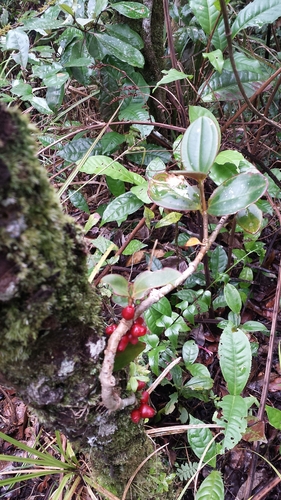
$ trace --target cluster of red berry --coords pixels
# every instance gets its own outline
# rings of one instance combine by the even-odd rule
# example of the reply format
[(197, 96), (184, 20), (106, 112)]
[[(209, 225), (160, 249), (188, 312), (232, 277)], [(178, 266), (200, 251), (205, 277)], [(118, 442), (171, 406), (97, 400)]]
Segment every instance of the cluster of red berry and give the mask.
[[(140, 419), (143, 418), (152, 418), (155, 414), (156, 413), (154, 409), (148, 404), (150, 394), (149, 396), (149, 392), (144, 390), (141, 395), (140, 402), (140, 406), (137, 408), (131, 411), (131, 419), (133, 423), (139, 423)], [(138, 380), (138, 385), (137, 390), (139, 391), (145, 388), (145, 382), (139, 381)]]
[[(144, 324), (143, 318), (139, 317), (135, 321), (130, 329), (121, 339), (118, 345), (117, 351), (121, 352), (125, 350), (128, 344), (129, 343), (134, 344), (138, 344), (138, 338), (146, 334), (148, 330)], [(133, 319), (135, 314), (135, 309), (133, 305), (129, 305), (124, 307), (122, 311), (122, 317), (128, 321)], [(117, 324), (112, 324), (106, 327), (105, 331), (107, 335), (111, 335), (117, 327)]]

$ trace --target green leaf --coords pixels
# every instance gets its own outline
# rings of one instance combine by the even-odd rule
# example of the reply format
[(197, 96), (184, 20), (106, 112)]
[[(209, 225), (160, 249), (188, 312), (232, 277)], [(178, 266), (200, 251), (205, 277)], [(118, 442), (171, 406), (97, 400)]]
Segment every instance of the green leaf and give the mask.
[(219, 137), (219, 142), (221, 139), (221, 135), (220, 126), (217, 120), (211, 111), (210, 111), (206, 108), (199, 106), (195, 106), (189, 105), (189, 115), (190, 123), (194, 122), (197, 118), (204, 116), (205, 116), (211, 119), (215, 123)]
[(195, 500), (224, 500), (224, 486), (220, 471), (212, 471), (204, 480), (201, 484), (200, 487), (195, 496)]
[(271, 426), (278, 430), (281, 430), (281, 411), (268, 405), (265, 406), (265, 407), (268, 419)]
[(210, 376), (199, 375), (193, 377), (184, 385), (184, 389), (189, 389), (195, 391), (205, 391), (211, 389), (213, 386), (213, 381)]
[(245, 231), (249, 233), (254, 234), (258, 232), (261, 227), (263, 220), (263, 214), (261, 210), (255, 204), (251, 204), (245, 209), (241, 210), (237, 213), (236, 220), (239, 225)]
[(187, 79), (191, 79), (193, 77), (192, 75), (188, 75), (182, 72), (172, 68), (169, 70), (163, 70), (161, 71), (164, 75), (156, 85), (153, 90), (153, 93), (160, 85), (164, 85), (173, 82), (187, 78)]
[(219, 277), (217, 276), (224, 272), (227, 266), (228, 258), (227, 254), (223, 247), (219, 244), (215, 249), (210, 252), (210, 266), (211, 272), (214, 278)]
[[(147, 109), (143, 107), (143, 103), (137, 103), (133, 102), (119, 112), (118, 118), (122, 121), (151, 121), (150, 115)], [(140, 131), (142, 139), (146, 138), (152, 131), (155, 125), (148, 125), (134, 124), (134, 128)]]
[(222, 52), (220, 49), (216, 49), (216, 50), (211, 52), (205, 53), (203, 53), (203, 57), (206, 59), (207, 58), (215, 69), (220, 73), (221, 73), (224, 66), (224, 61)]
[(101, 283), (109, 284), (110, 287), (116, 295), (127, 297), (129, 296), (128, 281), (122, 276), (116, 274), (112, 274), (106, 276), (101, 279)]
[(116, 180), (121, 180), (128, 183), (140, 185), (144, 183), (144, 179), (138, 174), (129, 171), (121, 164), (104, 155), (91, 156), (91, 157), (87, 159), (80, 171), (93, 175), (106, 175)]
[(28, 99), (30, 103), (39, 113), (46, 114), (52, 114), (53, 112), (49, 107), (45, 98), (44, 98), (33, 96), (32, 98)]
[(262, 332), (268, 335), (269, 331), (266, 327), (266, 326), (261, 323), (257, 321), (247, 321), (241, 325), (241, 329), (248, 332)]
[(210, 378), (210, 374), (207, 367), (206, 366), (201, 364), (202, 363), (193, 363), (195, 364), (190, 364), (186, 365), (187, 369), (188, 369), (192, 376), (197, 377), (201, 377), (201, 376), (205, 377)]
[(199, 350), (198, 346), (193, 339), (185, 342), (182, 348), (182, 356), (186, 367), (188, 368), (190, 364), (194, 363), (198, 356)]
[(106, 29), (107, 32), (112, 36), (116, 37), (125, 42), (130, 44), (134, 47), (139, 50), (143, 49), (144, 44), (142, 39), (138, 33), (130, 28), (127, 24), (113, 24), (111, 25), (107, 24)]
[[(249, 57), (244, 54), (239, 52), (235, 52), (234, 57), (236, 68), (239, 72), (242, 71), (248, 71), (250, 67), (252, 73), (256, 73), (258, 75), (267, 74), (267, 72), (269, 77), (269, 68), (264, 64), (260, 61), (254, 57)], [(223, 67), (225, 71), (233, 71), (230, 59), (225, 59)]]
[(9, 51), (9, 49), (14, 49), (18, 51), (17, 56), (18, 62), (24, 70), (26, 68), (28, 60), (29, 44), (29, 39), (26, 33), (19, 28), (12, 30), (8, 31), (6, 38), (6, 47)]
[(232, 285), (228, 283), (224, 286), (224, 296), (228, 306), (231, 310), (232, 311), (237, 314), (241, 314), (240, 313), (242, 307), (242, 303), (240, 295), (237, 289)]
[(160, 158), (156, 158), (152, 160), (151, 160), (146, 169), (146, 175), (147, 179), (152, 179), (156, 174), (161, 172), (165, 172), (166, 168), (166, 166), (164, 162)]
[(208, 201), (208, 213), (212, 215), (219, 215), (217, 216), (233, 214), (255, 202), (263, 195), (267, 188), (268, 182), (266, 178), (262, 174), (250, 172), (246, 173), (240, 174), (227, 180), (218, 187), (213, 193)]
[(87, 10), (87, 14), (89, 18), (94, 19), (95, 19), (100, 16), (101, 13), (105, 10), (106, 10), (108, 4), (108, 0), (90, 0), (88, 1)]
[(102, 138), (100, 142), (102, 146), (102, 151), (103, 155), (110, 154), (116, 151), (116, 150), (121, 144), (125, 142), (125, 136), (116, 132), (112, 131), (105, 134)]
[(122, 253), (124, 255), (132, 255), (136, 252), (140, 251), (143, 248), (147, 247), (147, 245), (143, 243), (138, 240), (131, 240), (127, 247), (126, 248)]
[(54, 87), (48, 87), (46, 94), (46, 101), (48, 106), (52, 111), (56, 111), (61, 105), (63, 101), (65, 91), (64, 86), (63, 84), (60, 88)]
[(112, 4), (111, 3), (111, 8), (112, 8), (118, 12), (126, 17), (134, 19), (138, 19), (145, 18), (149, 17), (150, 13), (149, 8), (144, 5), (140, 3), (136, 2), (128, 1), (123, 1), (125, 2), (120, 2)]
[(158, 327), (156, 323), (158, 319), (162, 318), (162, 315), (171, 316), (172, 312), (171, 306), (169, 301), (166, 297), (162, 297), (159, 301), (148, 309), (144, 314), (145, 321), (149, 331), (155, 334), (159, 334), (163, 332), (163, 328)]
[(72, 8), (66, 4), (62, 3), (60, 4), (59, 4), (61, 9), (73, 17), (75, 16), (75, 14)]
[(69, 73), (65, 71), (61, 72), (57, 72), (45, 77), (43, 81), (46, 86), (49, 87), (60, 87), (64, 85), (67, 81), (69, 78)]
[(90, 214), (90, 211), (87, 203), (83, 195), (80, 191), (70, 190), (68, 192), (70, 201), (75, 207), (84, 212)]
[(250, 343), (245, 333), (240, 329), (233, 329), (228, 325), (223, 331), (220, 339), (219, 348), (220, 365), (225, 381), (226, 381), (228, 390), (231, 395), (239, 395), (243, 390), (248, 380), (251, 368), (251, 361), (252, 359)]
[(137, 186), (133, 186), (130, 190), (131, 192), (145, 204), (151, 204), (151, 201), (148, 195), (148, 185), (147, 181), (144, 181), (143, 184)]
[[(237, 84), (233, 71), (226, 71), (224, 69), (220, 75), (217, 71), (208, 81), (208, 85), (202, 84), (198, 91), (204, 102), (211, 102), (220, 100), (227, 101), (239, 100), (243, 98)], [(243, 71), (238, 71), (240, 79), (247, 97), (251, 97), (260, 87), (267, 76), (266, 74), (261, 74), (257, 75), (257, 73), (247, 70)]]
[(108, 54), (112, 55), (120, 60), (129, 64), (136, 67), (141, 68), (144, 66), (144, 59), (142, 53), (137, 49), (123, 41), (117, 38), (110, 36), (106, 34), (95, 33), (94, 35), (101, 45), (107, 50)]
[(224, 453), (225, 449), (231, 450), (235, 445), (239, 443), (247, 428), (248, 405), (244, 398), (238, 395), (227, 395), (223, 397), (222, 401), (216, 404), (222, 409), (222, 414), (220, 418), (217, 418), (217, 412), (214, 414), (213, 421), (219, 425), (224, 427), (224, 440), (218, 445), (221, 450), (221, 453)]
[(164, 172), (155, 175), (149, 182), (148, 194), (152, 201), (165, 208), (176, 211), (181, 210), (185, 211), (190, 210), (201, 210), (199, 191), (196, 186), (191, 186), (182, 175), (171, 174)]
[(100, 219), (100, 215), (96, 213), (92, 213), (89, 218), (84, 227), (84, 232), (86, 233), (94, 226), (98, 223)]
[(137, 276), (133, 284), (133, 297), (136, 299), (140, 299), (149, 293), (150, 289), (164, 286), (168, 284), (174, 284), (175, 281), (181, 277), (181, 273), (175, 269), (169, 268), (164, 268), (154, 272), (149, 271), (145, 271)]
[(214, 5), (214, 0), (190, 0), (189, 4), (196, 18), (206, 34), (210, 34), (214, 27), (217, 19), (219, 15), (218, 11)]
[(113, 195), (114, 197), (118, 197), (120, 195), (125, 193), (126, 192), (125, 185), (123, 181), (118, 179), (113, 179), (109, 176), (106, 176), (106, 179), (107, 185), (110, 191)]
[(237, 34), (238, 32), (250, 26), (257, 26), (261, 28), (268, 23), (272, 23), (280, 17), (280, 0), (255, 0), (250, 3), (243, 9), (239, 12), (232, 26), (231, 30), (233, 39)]
[(117, 352), (114, 362), (114, 367), (113, 371), (115, 372), (120, 370), (129, 365), (132, 361), (138, 357), (141, 352), (145, 349), (146, 345), (142, 342), (139, 341), (136, 345), (128, 344), (124, 352)]
[[(206, 449), (209, 444), (213, 439), (212, 431), (206, 427), (204, 428), (192, 428), (187, 431), (187, 436), (189, 444), (191, 448), (195, 454), (199, 459), (204, 455), (203, 463), (209, 462), (207, 463), (212, 467), (216, 467), (216, 445), (214, 440), (208, 449), (209, 450), (205, 453)], [(201, 420), (197, 419), (190, 415), (190, 420), (188, 424), (193, 425), (204, 424)]]
[(170, 213), (161, 219), (155, 226), (156, 229), (162, 227), (169, 226), (169, 225), (177, 223), (181, 218), (183, 214), (181, 214), (177, 212), (170, 212)]
[(123, 221), (127, 219), (127, 216), (137, 211), (144, 203), (131, 192), (127, 192), (115, 198), (112, 202), (110, 202), (103, 213), (101, 224), (102, 225), (109, 222), (116, 221), (119, 227)]
[(183, 166), (185, 171), (193, 174), (192, 176), (198, 180), (203, 179), (206, 177), (217, 155), (218, 149), (220, 145), (220, 136), (213, 120), (206, 116), (202, 116), (192, 122), (184, 134), (181, 147), (181, 153)]

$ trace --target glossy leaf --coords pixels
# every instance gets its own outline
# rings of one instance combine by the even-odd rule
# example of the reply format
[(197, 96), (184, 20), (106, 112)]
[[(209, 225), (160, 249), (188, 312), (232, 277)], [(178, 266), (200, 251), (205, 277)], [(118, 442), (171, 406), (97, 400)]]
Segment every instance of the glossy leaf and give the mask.
[(249, 172), (249, 173), (240, 174), (227, 180), (218, 187), (213, 193), (208, 201), (208, 213), (212, 215), (217, 215), (217, 216), (233, 214), (247, 207), (251, 204), (256, 202), (264, 193), (267, 189), (268, 181), (262, 174)]
[(261, 28), (268, 23), (272, 23), (280, 17), (280, 0), (255, 0), (250, 3), (243, 9), (239, 12), (232, 26), (231, 30), (233, 39), (236, 36), (238, 32), (247, 28), (247, 27), (254, 26)]
[(263, 219), (263, 214), (261, 210), (255, 204), (251, 204), (245, 209), (241, 210), (237, 213), (236, 220), (239, 225), (245, 231), (254, 235), (261, 227)]
[(18, 62), (23, 69), (25, 69), (27, 65), (28, 60), (29, 44), (29, 39), (26, 33), (22, 29), (18, 28), (13, 30), (9, 30), (6, 37), (6, 49), (14, 49), (18, 51), (16, 55), (17, 55)]
[(91, 156), (91, 157), (87, 159), (80, 171), (93, 175), (102, 175), (104, 174), (114, 179), (119, 180), (133, 184), (139, 185), (143, 184), (144, 181), (143, 177), (138, 174), (129, 171), (121, 164), (104, 155)]
[(129, 366), (130, 362), (134, 361), (145, 348), (146, 346), (144, 343), (139, 341), (136, 345), (128, 344), (124, 352), (117, 352), (114, 361), (114, 367), (113, 371), (115, 372), (120, 370), (127, 366)]
[(222, 454), (226, 449), (231, 450), (235, 445), (239, 443), (247, 428), (248, 405), (244, 398), (239, 395), (227, 395), (223, 397), (222, 401), (216, 404), (222, 409), (222, 414), (220, 418), (217, 417), (217, 411), (212, 419), (219, 425), (224, 426), (224, 439), (219, 445)]
[(132, 29), (126, 24), (114, 24), (110, 25), (107, 25), (106, 28), (107, 33), (108, 33), (112, 36), (116, 37), (130, 44), (137, 49), (140, 50), (143, 48), (144, 44), (142, 39), (138, 33)]
[(204, 480), (201, 484), (200, 487), (195, 496), (195, 500), (224, 500), (224, 484), (220, 472), (216, 471), (212, 471)]
[(155, 334), (161, 334), (164, 329), (161, 327), (157, 326), (157, 320), (163, 316), (161, 315), (171, 316), (172, 312), (171, 306), (169, 301), (166, 297), (162, 297), (159, 301), (148, 309), (144, 314), (145, 321), (149, 331)]
[(248, 380), (251, 368), (251, 361), (252, 359), (250, 343), (245, 333), (240, 329), (233, 329), (229, 326), (224, 329), (220, 339), (219, 348), (220, 366), (230, 394), (235, 395), (239, 395), (243, 390)]
[(125, 297), (128, 297), (129, 293), (128, 286), (128, 282), (123, 276), (115, 274), (109, 274), (101, 279), (101, 283), (103, 283), (108, 284), (114, 293), (114, 294)]
[(149, 17), (150, 13), (149, 8), (144, 5), (138, 2), (126, 1), (122, 2), (120, 2), (111, 4), (111, 7), (122, 15), (129, 18), (134, 19), (140, 19)]
[(200, 202), (199, 191), (197, 187), (189, 185), (185, 178), (181, 175), (170, 174), (166, 172), (163, 172), (155, 175), (149, 182), (149, 186), (148, 193), (151, 200), (160, 206), (176, 211), (181, 210), (185, 211), (190, 210), (200, 210)]
[[(147, 109), (143, 107), (143, 103), (137, 103), (133, 102), (126, 107), (126, 108), (121, 110), (118, 116), (119, 120), (130, 121), (151, 121), (150, 115)], [(134, 128), (140, 131), (142, 138), (145, 138), (150, 134), (154, 128), (154, 124), (148, 125), (143, 125), (136, 123), (138, 124), (134, 124)]]
[(142, 53), (137, 49), (123, 41), (117, 38), (110, 36), (106, 34), (96, 33), (94, 36), (98, 41), (106, 50), (109, 54), (133, 66), (141, 68), (144, 66), (144, 59)]
[(158, 158), (154, 158), (156, 159), (151, 160), (146, 169), (146, 175), (147, 179), (152, 179), (156, 174), (161, 172), (165, 172), (166, 168), (166, 166), (162, 159)]
[[(192, 428), (187, 431), (187, 436), (189, 444), (191, 448), (195, 454), (199, 459), (204, 455), (203, 462), (207, 463), (212, 467), (216, 467), (216, 445), (214, 440), (208, 449), (209, 450), (205, 453), (207, 447), (213, 438), (212, 432), (206, 427), (204, 428)], [(197, 419), (190, 415), (189, 425), (193, 425), (204, 424), (201, 420)]]
[(101, 225), (103, 225), (106, 223), (114, 221), (120, 226), (123, 221), (126, 220), (127, 216), (137, 211), (144, 203), (131, 192), (126, 192), (113, 200), (106, 208), (103, 214)]
[(228, 306), (231, 310), (233, 312), (236, 314), (240, 314), (241, 308), (242, 308), (242, 304), (241, 297), (236, 287), (231, 284), (227, 283), (224, 287), (224, 295), (226, 302)]
[(147, 247), (147, 245), (138, 240), (131, 240), (124, 251), (123, 250), (122, 255), (128, 255), (128, 256), (132, 255), (136, 252), (137, 252), (146, 247)]
[(205, 53), (203, 55), (204, 58), (207, 58), (215, 69), (216, 70), (220, 73), (221, 73), (224, 66), (224, 61), (222, 52), (220, 49), (216, 49), (216, 50), (211, 52)]
[(181, 214), (177, 212), (171, 212), (168, 214), (159, 221), (155, 226), (156, 229), (162, 227), (169, 226), (169, 225), (177, 223), (182, 217), (183, 214)]
[[(204, 102), (211, 102), (219, 100), (228, 101), (239, 100), (243, 98), (237, 85), (236, 79), (233, 71), (225, 71), (224, 69), (220, 75), (217, 71), (208, 81), (208, 85), (202, 84), (202, 93), (199, 87), (199, 91)], [(245, 92), (248, 97), (251, 97), (260, 87), (267, 75), (254, 73), (249, 70), (239, 71), (239, 76)]]
[(191, 374), (192, 376), (197, 377), (201, 376), (210, 378), (210, 374), (207, 367), (204, 365), (200, 363), (192, 363), (194, 364), (190, 364), (186, 365), (186, 366), (188, 370)]
[(193, 75), (188, 75), (184, 73), (173, 68), (169, 69), (171, 70), (163, 70), (161, 71), (164, 75), (156, 85), (153, 90), (153, 92), (161, 85), (165, 85), (169, 83), (184, 79), (191, 79)]
[(174, 284), (175, 281), (181, 277), (181, 273), (175, 269), (169, 268), (164, 268), (156, 272), (146, 271), (138, 275), (133, 284), (133, 295), (134, 299), (140, 299), (149, 293), (150, 289), (164, 286), (168, 284)]
[(211, 111), (210, 111), (206, 108), (199, 106), (194, 106), (190, 105), (189, 108), (189, 115), (190, 123), (194, 122), (197, 118), (204, 116), (208, 117), (209, 118), (215, 123), (217, 130), (219, 138), (219, 142), (221, 139), (221, 135), (220, 126), (217, 120)]
[(87, 7), (87, 11), (88, 17), (92, 19), (96, 19), (107, 7), (108, 3), (108, 0), (89, 0), (88, 3)]
[(134, 186), (130, 189), (131, 192), (145, 204), (150, 204), (151, 202), (151, 201), (147, 193), (148, 189), (148, 184), (146, 181), (142, 181), (144, 182), (140, 185)]
[(266, 407), (265, 407), (268, 419), (271, 426), (278, 430), (281, 430), (281, 412), (279, 409), (271, 407), (272, 406), (266, 405)]
[(87, 203), (81, 191), (69, 190), (68, 192), (70, 201), (75, 207), (84, 212), (88, 214), (90, 214), (90, 211)]
[(189, 389), (195, 391), (203, 391), (210, 390), (213, 386), (213, 381), (210, 376), (200, 375), (196, 376), (193, 376), (184, 386), (185, 389)]
[(206, 116), (202, 116), (192, 122), (184, 134), (181, 145), (181, 153), (184, 170), (189, 173), (194, 173), (193, 177), (199, 180), (206, 177), (217, 155), (220, 144), (220, 135), (214, 122), (212, 119)]
[(242, 324), (241, 327), (242, 329), (248, 332), (262, 332), (266, 334), (270, 333), (269, 332), (265, 325), (257, 321), (248, 321)]
[(227, 254), (224, 248), (220, 245), (218, 245), (215, 249), (210, 252), (210, 268), (212, 275), (215, 279), (218, 275), (224, 272), (227, 266), (228, 258)]
[(182, 354), (183, 360), (187, 368), (190, 364), (191, 364), (195, 362), (195, 361), (198, 356), (199, 350), (198, 346), (195, 342), (194, 340), (189, 340), (184, 343), (184, 344), (182, 348)]
[(214, 0), (190, 0), (189, 4), (196, 18), (206, 34), (210, 34), (214, 26), (219, 15), (218, 11), (214, 5)]

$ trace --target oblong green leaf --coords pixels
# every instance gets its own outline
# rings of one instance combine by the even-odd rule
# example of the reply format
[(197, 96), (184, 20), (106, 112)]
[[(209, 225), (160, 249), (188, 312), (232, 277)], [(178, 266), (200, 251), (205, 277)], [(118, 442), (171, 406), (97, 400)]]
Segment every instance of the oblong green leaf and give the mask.
[[(211, 102), (219, 100), (230, 101), (243, 99), (242, 95), (238, 87), (234, 73), (231, 71), (227, 71), (223, 70), (221, 74), (215, 72), (208, 82), (208, 86), (202, 85), (199, 89), (199, 95), (202, 88), (201, 96), (204, 102)], [(267, 74), (257, 74), (256, 72), (246, 71), (237, 71), (245, 92), (248, 97), (251, 97), (260, 87), (267, 76)]]
[(273, 427), (279, 430), (281, 430), (281, 412), (279, 409), (271, 407), (272, 406), (266, 405), (265, 407), (269, 422)]
[(138, 343), (134, 345), (130, 344), (126, 347), (125, 351), (119, 352), (116, 354), (114, 362), (114, 367), (113, 371), (115, 372), (120, 370), (126, 366), (128, 366), (132, 361), (138, 357), (141, 352), (145, 349), (146, 345), (145, 343), (139, 341)]
[(188, 172), (196, 173), (198, 179), (204, 179), (207, 175), (207, 174), (215, 160), (220, 144), (220, 135), (214, 122), (212, 119), (206, 116), (201, 116), (191, 123), (191, 124), (186, 131), (183, 136), (181, 147), (181, 154), (184, 170)]
[[(208, 449), (209, 450), (205, 453), (207, 447), (213, 438), (212, 432), (207, 427), (203, 428), (192, 428), (187, 431), (187, 436), (189, 444), (196, 456), (200, 459), (205, 452), (203, 462), (207, 463), (212, 467), (216, 467), (216, 445), (214, 440)], [(199, 424), (203, 424), (203, 422), (197, 419), (190, 415), (190, 419), (189, 423), (192, 425)]]
[(251, 204), (245, 209), (241, 210), (237, 213), (236, 220), (239, 225), (248, 233), (255, 234), (261, 227), (263, 219), (263, 214), (261, 210), (255, 204)]
[(247, 426), (248, 405), (244, 398), (238, 395), (227, 395), (223, 397), (222, 401), (216, 404), (222, 409), (222, 415), (218, 419), (215, 412), (213, 419), (216, 423), (224, 427), (224, 440), (219, 445), (222, 454), (226, 449), (231, 450), (241, 439), (246, 430)]
[[(143, 105), (143, 101), (141, 102), (133, 102), (120, 111), (118, 118), (125, 121), (151, 121), (150, 115), (148, 111)], [(148, 136), (152, 131), (154, 127), (153, 123), (152, 125), (142, 125), (137, 123), (133, 126), (141, 132), (141, 137), (144, 138)]]
[(141, 68), (144, 66), (144, 58), (142, 54), (139, 50), (119, 39), (105, 34), (96, 33), (95, 36), (98, 40), (101, 45), (106, 49), (109, 54), (133, 66)]
[(101, 279), (101, 283), (109, 284), (110, 287), (116, 295), (127, 297), (129, 296), (128, 283), (128, 282), (123, 276), (115, 274), (111, 274), (106, 276)]
[(92, 156), (87, 159), (79, 171), (94, 175), (106, 175), (116, 180), (119, 180), (133, 184), (140, 185), (144, 183), (144, 179), (138, 174), (128, 171), (123, 165), (118, 162), (113, 160), (109, 157), (102, 155), (95, 155), (97, 156)]
[(22, 29), (18, 28), (13, 30), (8, 31), (6, 38), (6, 49), (14, 49), (18, 51), (17, 55), (19, 64), (25, 69), (27, 65), (28, 60), (29, 44), (29, 39), (26, 33)]
[(149, 8), (144, 5), (138, 2), (126, 1), (122, 2), (120, 2), (112, 4), (111, 3), (111, 7), (122, 15), (129, 18), (136, 19), (146, 18), (149, 17), (150, 13)]
[(199, 351), (198, 345), (196, 344), (194, 340), (189, 340), (184, 343), (184, 344), (182, 348), (182, 355), (184, 362), (187, 368), (190, 364), (194, 363), (198, 355)]
[(216, 471), (212, 471), (204, 480), (201, 485), (195, 496), (195, 500), (224, 500), (224, 486), (220, 472)]
[(224, 286), (224, 295), (226, 302), (228, 306), (235, 314), (239, 314), (241, 310), (242, 304), (241, 297), (237, 289), (232, 285), (228, 283)]
[(218, 11), (214, 5), (214, 0), (190, 0), (189, 4), (196, 18), (206, 34), (210, 34), (214, 26), (219, 15)]
[(272, 23), (280, 17), (280, 0), (254, 0), (248, 4), (245, 8), (240, 11), (235, 20), (232, 26), (231, 30), (233, 39), (237, 34), (238, 32), (250, 26), (257, 26), (262, 28), (264, 24), (268, 23)]
[(126, 219), (128, 215), (133, 213), (137, 211), (144, 203), (131, 192), (126, 192), (115, 199), (107, 206), (103, 214), (101, 225), (109, 222), (116, 221), (119, 226)]
[(73, 190), (69, 190), (68, 192), (70, 201), (75, 207), (88, 214), (90, 214), (90, 211), (87, 203), (83, 195), (80, 191)]
[(251, 368), (252, 357), (250, 343), (245, 333), (240, 329), (236, 329), (233, 331), (231, 327), (227, 326), (223, 331), (220, 339), (219, 348), (220, 367), (227, 385), (229, 393), (233, 395), (239, 395), (243, 390), (248, 380)]
[(191, 210), (200, 210), (200, 199), (198, 187), (189, 185), (185, 178), (181, 175), (170, 174), (166, 172), (161, 172), (163, 173), (156, 174), (149, 182), (148, 194), (152, 201), (162, 207), (177, 211), (180, 210), (184, 211)]
[(164, 286), (168, 284), (172, 284), (181, 277), (181, 273), (173, 268), (164, 268), (154, 272), (146, 271), (138, 275), (133, 284), (133, 297), (136, 299), (140, 299), (149, 292), (150, 289)]
[(218, 187), (213, 193), (208, 201), (208, 213), (212, 215), (228, 215), (233, 214), (242, 209), (246, 208), (253, 203), (255, 203), (266, 191), (268, 183), (267, 179), (260, 173), (247, 172), (247, 173), (240, 174), (227, 180)]

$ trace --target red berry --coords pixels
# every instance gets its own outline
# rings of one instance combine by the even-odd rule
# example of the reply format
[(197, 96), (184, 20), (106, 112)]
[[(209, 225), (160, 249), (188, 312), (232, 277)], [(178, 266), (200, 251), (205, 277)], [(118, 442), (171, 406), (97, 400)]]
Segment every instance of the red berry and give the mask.
[(154, 409), (150, 406), (149, 405), (144, 403), (145, 404), (141, 404), (140, 409), (139, 407), (141, 417), (144, 418), (153, 418), (156, 413)]
[(140, 324), (138, 325), (143, 325), (144, 323), (144, 319), (142, 317), (138, 317), (135, 321), (135, 323)]
[(134, 323), (131, 328), (130, 331), (130, 332), (134, 337), (138, 337), (142, 336), (146, 334), (147, 330), (146, 326), (141, 325), (136, 323)]
[(125, 350), (128, 344), (129, 340), (127, 335), (124, 335), (121, 339), (118, 345), (117, 350), (119, 352), (121, 352)]
[(131, 344), (136, 345), (138, 342), (138, 338), (133, 336), (130, 332), (130, 330), (127, 334), (129, 341)]
[(105, 330), (105, 332), (107, 335), (111, 335), (113, 332), (117, 327), (117, 325), (115, 324), (110, 324), (112, 325), (108, 325)]
[(141, 396), (140, 401), (141, 405), (144, 404), (148, 403), (150, 395), (148, 391), (143, 391), (142, 395)]
[(145, 388), (146, 384), (144, 381), (142, 381), (138, 380), (137, 383), (138, 381), (137, 391), (140, 391)]
[(131, 419), (135, 424), (139, 423), (139, 422), (141, 418), (140, 410), (139, 409), (135, 409), (131, 411)]
[(135, 310), (134, 306), (133, 305), (129, 305), (124, 308), (123, 307), (122, 313), (122, 317), (126, 320), (132, 320), (134, 318)]

